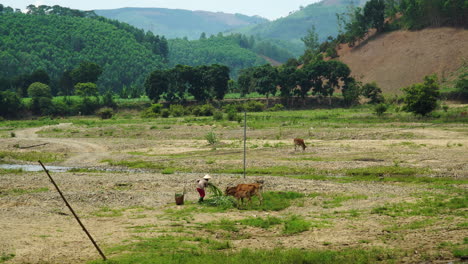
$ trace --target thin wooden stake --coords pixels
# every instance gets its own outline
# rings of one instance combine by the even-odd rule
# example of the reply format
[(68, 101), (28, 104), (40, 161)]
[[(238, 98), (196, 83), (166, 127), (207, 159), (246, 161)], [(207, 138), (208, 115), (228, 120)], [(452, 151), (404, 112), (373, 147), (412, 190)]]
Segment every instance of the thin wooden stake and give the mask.
[(246, 131), (247, 115), (245, 110), (244, 115), (244, 151), (243, 164), (244, 180), (246, 177)]
[(105, 262), (107, 260), (106, 256), (103, 253), (95, 241), (82, 223), (79, 218), (62, 193), (58, 186), (50, 175), (48, 171), (40, 160), (37, 162), (39, 162), (43, 169), (46, 173), (60, 195), (61, 197), (64, 201), (66, 205), (70, 210), (79, 224), (82, 228), (93, 244)]

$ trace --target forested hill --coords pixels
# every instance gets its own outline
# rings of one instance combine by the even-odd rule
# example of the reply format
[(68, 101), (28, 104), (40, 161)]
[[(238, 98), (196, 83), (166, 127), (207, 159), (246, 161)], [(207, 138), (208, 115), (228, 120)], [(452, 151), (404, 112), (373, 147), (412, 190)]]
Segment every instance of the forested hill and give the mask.
[[(164, 44), (159, 37), (146, 34), (128, 25), (117, 22), (99, 18), (92, 18), (80, 11), (76, 10), (76, 17), (66, 13), (71, 10), (56, 6), (44, 8), (48, 10), (30, 10), (30, 14), (24, 14), (5, 7), (0, 13), (0, 77), (9, 79), (22, 74), (28, 74), (39, 69), (45, 70), (53, 80), (58, 80), (65, 71), (75, 68), (84, 60), (98, 64), (104, 71), (99, 79), (98, 84), (101, 89), (112, 89), (117, 92), (124, 85), (140, 85), (151, 71), (164, 67), (163, 57), (167, 56), (167, 51), (161, 51), (160, 47), (167, 50), (167, 42)], [(59, 15), (54, 13), (63, 13), (66, 15)]]
[(292, 11), (289, 15), (271, 22), (245, 27), (231, 31), (248, 35), (253, 35), (264, 39), (275, 40), (275, 43), (292, 52), (297, 56), (301, 55), (304, 51), (304, 46), (301, 38), (305, 36), (311, 27), (315, 25), (315, 32), (318, 34), (320, 42), (325, 40), (329, 36), (335, 37), (338, 33), (338, 23), (336, 14), (347, 12), (349, 6), (363, 6), (367, 0), (324, 0), (318, 3), (311, 4), (296, 11)]
[(95, 10), (95, 13), (101, 16), (117, 20), (128, 23), (136, 27), (149, 31), (156, 32), (169, 38), (182, 38), (186, 37), (190, 40), (198, 39), (203, 32), (209, 36), (236, 28), (268, 22), (267, 19), (256, 16), (248, 16), (240, 14), (231, 14), (219, 12), (195, 11), (177, 9), (155, 8), (119, 8), (121, 9), (99, 10)]

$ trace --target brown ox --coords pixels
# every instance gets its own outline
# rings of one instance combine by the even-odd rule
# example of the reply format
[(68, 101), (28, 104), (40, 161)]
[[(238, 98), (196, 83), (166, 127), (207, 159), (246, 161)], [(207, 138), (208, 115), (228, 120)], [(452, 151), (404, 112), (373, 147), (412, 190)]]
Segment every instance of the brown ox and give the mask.
[(227, 187), (225, 191), (226, 196), (227, 195), (233, 196), (237, 199), (238, 203), (237, 201), (238, 206), (243, 205), (244, 203), (244, 198), (247, 198), (250, 204), (252, 203), (251, 198), (252, 196), (256, 196), (259, 198), (260, 204), (262, 204), (263, 198), (260, 191), (261, 191), (262, 187), (262, 183), (252, 183), (250, 184), (238, 184), (237, 186), (233, 187)]
[(305, 151), (306, 147), (306, 146), (303, 139), (297, 138), (294, 139), (294, 143), (295, 151), (296, 151), (298, 146), (302, 147), (303, 151)]

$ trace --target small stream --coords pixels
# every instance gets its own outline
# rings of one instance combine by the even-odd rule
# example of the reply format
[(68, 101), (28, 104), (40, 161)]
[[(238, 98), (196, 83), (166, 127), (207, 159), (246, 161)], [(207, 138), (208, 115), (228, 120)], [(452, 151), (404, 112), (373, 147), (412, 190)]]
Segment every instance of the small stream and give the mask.
[[(12, 169), (35, 172), (36, 171), (43, 171), (43, 170), (42, 166), (38, 165), (28, 165), (10, 164), (0, 164), (0, 169)], [(71, 169), (72, 169), (72, 167), (54, 166), (46, 166), (46, 169), (53, 172), (65, 172)]]

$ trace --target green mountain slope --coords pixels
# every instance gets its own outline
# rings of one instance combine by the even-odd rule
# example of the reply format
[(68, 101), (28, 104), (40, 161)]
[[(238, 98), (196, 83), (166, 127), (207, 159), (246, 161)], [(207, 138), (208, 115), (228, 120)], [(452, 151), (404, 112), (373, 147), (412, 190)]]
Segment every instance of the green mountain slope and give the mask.
[(297, 56), (303, 53), (304, 47), (301, 38), (307, 34), (308, 29), (314, 26), (320, 41), (324, 41), (329, 36), (336, 36), (338, 33), (337, 13), (344, 13), (350, 5), (362, 5), (368, 0), (325, 0), (318, 3), (312, 4), (298, 10), (283, 18), (267, 23), (237, 29), (232, 31), (233, 32), (257, 36), (265, 39), (274, 40), (276, 44), (288, 49)]
[(162, 58), (145, 45), (139, 42), (131, 32), (108, 22), (88, 17), (77, 17), (53, 15), (36, 15), (9, 12), (0, 14), (0, 77), (10, 78), (23, 74), (29, 74), (38, 69), (44, 69), (53, 80), (59, 79), (64, 71), (75, 68), (83, 61), (95, 62), (103, 68), (103, 72), (98, 82), (100, 89), (112, 89), (116, 91), (120, 90), (123, 85), (141, 85), (149, 73), (158, 68), (164, 67)]
[(181, 38), (186, 37), (191, 40), (198, 39), (203, 32), (209, 36), (222, 32), (245, 26), (268, 22), (268, 20), (257, 16), (252, 17), (240, 14), (230, 14), (219, 12), (193, 11), (177, 9), (155, 8), (120, 8), (122, 9), (99, 10), (95, 10), (95, 13), (101, 16), (117, 20), (128, 23), (136, 27), (149, 31), (156, 32), (169, 38)]
[(245, 68), (267, 63), (267, 61), (252, 51), (239, 45), (238, 39), (234, 36), (227, 36), (225, 37), (221, 35), (199, 40), (175, 39), (169, 40), (169, 46), (170, 54), (169, 59), (172, 66), (179, 64), (194, 66), (216, 64), (227, 65), (231, 71), (231, 76), (236, 77), (239, 70)]

